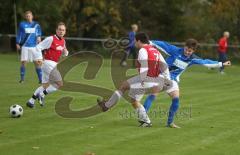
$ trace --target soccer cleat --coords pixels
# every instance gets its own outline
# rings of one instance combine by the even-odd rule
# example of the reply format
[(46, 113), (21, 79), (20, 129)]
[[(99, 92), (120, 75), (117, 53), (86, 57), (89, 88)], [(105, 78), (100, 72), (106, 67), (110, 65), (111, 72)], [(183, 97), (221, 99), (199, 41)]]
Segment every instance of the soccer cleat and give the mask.
[(108, 110), (109, 108), (105, 106), (106, 101), (104, 100), (97, 99), (97, 102), (99, 106), (102, 110), (104, 112)]
[(172, 123), (168, 125), (167, 126), (167, 127), (172, 128), (182, 128), (173, 123)]
[(28, 101), (26, 104), (26, 106), (30, 108), (34, 108), (34, 104)]
[(151, 122), (149, 123), (142, 121), (139, 120), (138, 122), (140, 123), (139, 127), (152, 127), (152, 123)]
[(38, 99), (40, 106), (44, 107), (43, 106), (45, 105), (45, 100), (43, 95), (42, 97), (39, 93), (38, 95)]
[(24, 80), (20, 80), (19, 83), (24, 83)]

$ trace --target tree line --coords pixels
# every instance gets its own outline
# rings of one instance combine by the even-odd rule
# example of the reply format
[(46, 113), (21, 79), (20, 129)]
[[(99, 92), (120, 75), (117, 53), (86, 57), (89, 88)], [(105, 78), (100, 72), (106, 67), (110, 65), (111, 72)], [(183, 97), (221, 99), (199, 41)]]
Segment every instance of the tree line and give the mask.
[(240, 38), (240, 0), (156, 0), (7, 0), (1, 0), (0, 7), (1, 11), (0, 16), (1, 34), (15, 34), (13, 4), (16, 3), (16, 10), (18, 23), (25, 18), (23, 17), (25, 10), (30, 10), (34, 13), (35, 19), (40, 23), (44, 35), (48, 35), (55, 32), (55, 26), (58, 21), (62, 21), (66, 23), (67, 27), (67, 35), (73, 37), (103, 38), (107, 37), (118, 38), (125, 36), (130, 29), (130, 25), (134, 23), (138, 24), (141, 31), (145, 31), (154, 39), (159, 39), (171, 41), (183, 41), (190, 37), (195, 38), (199, 41), (213, 43), (217, 41), (224, 31), (228, 31), (232, 34), (230, 39), (233, 44), (238, 42)]

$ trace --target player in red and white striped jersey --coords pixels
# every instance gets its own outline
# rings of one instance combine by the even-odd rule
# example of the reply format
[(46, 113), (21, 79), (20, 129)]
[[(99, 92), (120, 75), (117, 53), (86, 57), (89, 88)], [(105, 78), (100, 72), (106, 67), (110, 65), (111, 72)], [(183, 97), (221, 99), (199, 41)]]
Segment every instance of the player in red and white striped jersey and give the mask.
[(59, 62), (60, 58), (62, 55), (66, 56), (68, 55), (68, 51), (65, 44), (64, 36), (66, 32), (66, 27), (64, 23), (60, 22), (57, 26), (56, 30), (56, 34), (52, 36), (50, 36), (46, 38), (36, 46), (36, 49), (40, 52), (45, 49), (44, 57), (44, 61), (42, 67), (43, 74), (42, 79), (42, 86), (41, 86), (37, 88), (32, 96), (27, 103), (28, 107), (32, 108), (34, 107), (34, 103), (36, 99), (39, 99), (40, 105), (43, 106), (44, 104), (44, 99), (45, 95), (46, 95), (53, 92), (57, 90), (63, 85), (62, 78), (58, 70), (57, 69), (57, 63)]
[[(161, 91), (166, 84), (171, 84), (171, 81), (167, 79), (169, 79), (169, 71), (167, 67), (166, 63), (159, 51), (149, 44), (148, 36), (144, 33), (137, 33), (135, 36), (135, 43), (136, 47), (140, 49), (138, 55), (138, 67), (139, 75), (133, 77), (122, 83), (118, 90), (117, 89), (107, 102), (103, 101), (98, 101), (99, 106), (101, 107), (102, 111), (106, 111), (115, 105), (121, 97), (125, 91), (129, 90), (129, 97), (130, 95), (132, 105), (136, 110), (139, 122), (141, 127), (151, 127), (151, 122), (145, 110), (140, 101), (144, 94), (148, 91), (157, 93)], [(162, 76), (165, 75), (166, 77)]]

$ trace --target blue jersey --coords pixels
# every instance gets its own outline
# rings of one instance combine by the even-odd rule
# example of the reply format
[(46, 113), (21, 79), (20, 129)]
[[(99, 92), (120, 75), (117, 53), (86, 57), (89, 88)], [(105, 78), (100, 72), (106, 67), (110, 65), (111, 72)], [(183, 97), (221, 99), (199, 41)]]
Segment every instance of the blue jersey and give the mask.
[(127, 49), (129, 49), (127, 50), (131, 49), (135, 47), (135, 32), (132, 31), (128, 33), (129, 43), (129, 45)]
[(37, 37), (40, 37), (42, 34), (40, 26), (37, 22), (34, 21), (30, 23), (25, 21), (20, 23), (16, 39), (16, 43), (22, 45), (20, 46), (29, 47), (35, 47), (37, 44)]
[(217, 68), (222, 67), (222, 63), (218, 62), (219, 61), (214, 61), (207, 59), (196, 58), (194, 55), (188, 57), (184, 55), (184, 48), (180, 48), (163, 41), (158, 41), (155, 40), (151, 41), (151, 42), (153, 46), (154, 46), (163, 52), (168, 55), (166, 62), (168, 65), (170, 73), (171, 79), (176, 81), (179, 82), (179, 78), (180, 76), (187, 68), (188, 67), (195, 64), (202, 65), (208, 67)]

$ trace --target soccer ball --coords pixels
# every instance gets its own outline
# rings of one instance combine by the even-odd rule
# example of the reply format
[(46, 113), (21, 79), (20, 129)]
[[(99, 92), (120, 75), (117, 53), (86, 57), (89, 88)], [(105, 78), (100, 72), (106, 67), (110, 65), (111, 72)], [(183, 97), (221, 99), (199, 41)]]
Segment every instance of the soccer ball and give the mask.
[(14, 118), (18, 118), (22, 116), (23, 114), (23, 109), (20, 105), (14, 104), (16, 105), (12, 105), (9, 110), (10, 116)]

